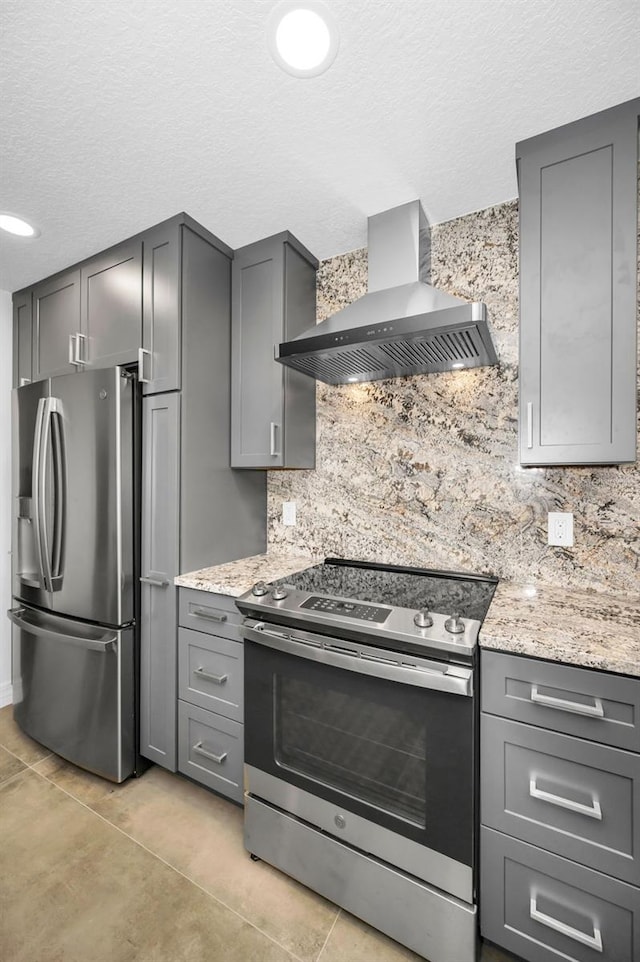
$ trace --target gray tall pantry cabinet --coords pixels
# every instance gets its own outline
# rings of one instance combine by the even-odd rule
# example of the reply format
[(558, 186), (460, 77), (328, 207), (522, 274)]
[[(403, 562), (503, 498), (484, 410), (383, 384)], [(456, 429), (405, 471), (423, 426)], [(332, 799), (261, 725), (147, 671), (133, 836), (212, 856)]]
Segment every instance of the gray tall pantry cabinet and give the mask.
[[(258, 553), (265, 549), (266, 477), (263, 472), (236, 472), (229, 467), (230, 433), (230, 317), (231, 251), (213, 236), (182, 223), (171, 223), (163, 230), (154, 230), (145, 249), (145, 320), (152, 363), (151, 380), (144, 390), (171, 383), (180, 390), (147, 394), (143, 402), (143, 499), (141, 581), (141, 751), (145, 756), (171, 770), (177, 769), (177, 651), (176, 647), (177, 591), (172, 582), (178, 573)], [(167, 346), (166, 356), (157, 359), (157, 344)], [(178, 351), (170, 350), (174, 338)]]
[(640, 98), (518, 143), (516, 148), (520, 212), (520, 462), (525, 465), (586, 464), (633, 462), (636, 457), (636, 361), (638, 189), (638, 121)]
[(172, 582), (177, 574), (264, 551), (266, 538), (266, 473), (234, 471), (230, 467), (230, 347), (232, 250), (184, 213), (13, 295), (14, 354), (13, 385), (90, 368), (136, 364), (143, 387), (142, 439), (140, 650), (140, 734), (142, 755), (172, 770), (177, 769), (177, 591)]

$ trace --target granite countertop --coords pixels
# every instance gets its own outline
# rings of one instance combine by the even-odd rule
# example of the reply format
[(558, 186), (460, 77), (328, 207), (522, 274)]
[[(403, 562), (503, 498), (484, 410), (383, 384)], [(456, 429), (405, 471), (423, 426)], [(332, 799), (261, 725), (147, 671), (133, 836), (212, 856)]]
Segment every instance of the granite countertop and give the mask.
[(504, 581), (499, 583), (481, 632), (481, 647), (532, 656), (544, 659), (631, 675), (640, 676), (640, 598), (623, 598), (601, 593), (576, 591), (545, 585), (530, 586)]
[[(531, 586), (501, 580), (498, 586), (480, 634), (481, 647), (640, 677), (640, 599), (622, 598), (607, 594), (581, 592), (543, 585)], [(315, 556), (278, 549), (251, 557), (215, 566), (179, 576), (175, 580), (176, 585), (237, 597), (249, 590), (256, 581), (271, 582), (322, 561), (322, 556)]]
[(245, 593), (258, 581), (270, 582), (282, 578), (322, 561), (322, 557), (315, 556), (278, 549), (246, 558), (214, 566), (178, 576), (175, 580), (175, 585), (237, 597)]

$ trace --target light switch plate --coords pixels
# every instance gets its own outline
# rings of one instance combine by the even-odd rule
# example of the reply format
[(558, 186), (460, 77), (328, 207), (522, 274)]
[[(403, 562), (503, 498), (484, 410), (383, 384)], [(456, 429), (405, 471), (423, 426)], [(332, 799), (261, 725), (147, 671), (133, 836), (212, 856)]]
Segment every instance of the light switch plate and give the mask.
[(296, 524), (296, 502), (282, 502), (282, 518), (283, 524), (291, 526)]
[(548, 512), (548, 545), (572, 547), (574, 543), (573, 513), (567, 512)]

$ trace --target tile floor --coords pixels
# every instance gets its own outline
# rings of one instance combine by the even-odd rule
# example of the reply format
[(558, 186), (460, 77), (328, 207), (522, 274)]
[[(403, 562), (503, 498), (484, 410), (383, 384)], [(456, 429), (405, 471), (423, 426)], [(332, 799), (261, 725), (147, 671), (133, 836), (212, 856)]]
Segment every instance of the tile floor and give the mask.
[[(117, 786), (75, 768), (23, 735), (14, 724), (10, 705), (0, 711), (0, 956), (3, 962), (294, 962), (422, 962), (419, 957), (264, 863), (252, 862), (242, 846), (242, 810), (182, 777), (152, 766), (142, 777)], [(485, 945), (481, 962), (509, 962), (510, 957)]]

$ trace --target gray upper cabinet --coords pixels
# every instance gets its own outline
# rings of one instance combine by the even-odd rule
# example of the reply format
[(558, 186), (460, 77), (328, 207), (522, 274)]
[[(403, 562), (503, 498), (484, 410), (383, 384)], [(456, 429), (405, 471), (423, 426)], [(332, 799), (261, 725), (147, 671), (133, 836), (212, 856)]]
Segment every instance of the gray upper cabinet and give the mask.
[(77, 336), (80, 330), (80, 270), (74, 269), (57, 275), (36, 285), (33, 290), (33, 380), (70, 373), (78, 369), (75, 360), (79, 346)]
[(317, 260), (287, 231), (247, 246), (235, 252), (232, 270), (232, 356), (231, 465), (240, 468), (313, 468), (315, 464), (315, 380), (279, 364), (274, 359), (275, 345), (295, 337), (315, 324), (315, 304)]
[(525, 465), (586, 464), (633, 462), (636, 457), (636, 307), (638, 159), (638, 119), (640, 98), (517, 144), (516, 148), (520, 205), (520, 462)]
[(136, 360), (142, 334), (142, 242), (134, 238), (93, 258), (81, 267), (81, 315), (79, 353), (78, 358), (82, 366), (107, 367)]
[(144, 380), (144, 394), (153, 394), (180, 389), (181, 333), (181, 251), (182, 227), (176, 218), (145, 233), (143, 240), (143, 314), (141, 375)]
[(13, 386), (18, 387), (30, 382), (32, 378), (32, 349), (33, 345), (32, 334), (32, 290), (18, 292), (13, 299)]

